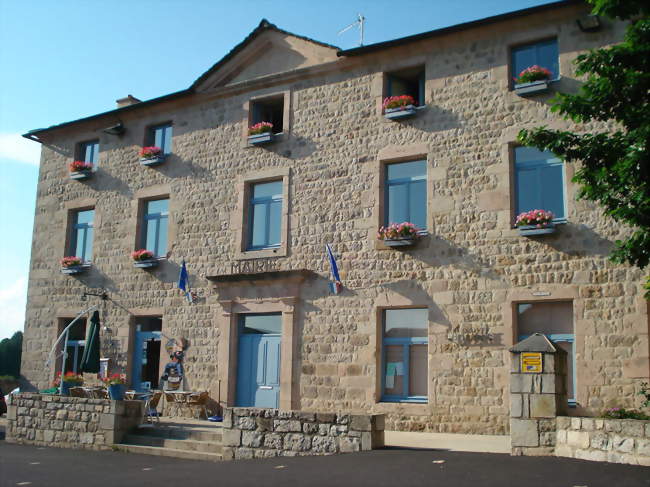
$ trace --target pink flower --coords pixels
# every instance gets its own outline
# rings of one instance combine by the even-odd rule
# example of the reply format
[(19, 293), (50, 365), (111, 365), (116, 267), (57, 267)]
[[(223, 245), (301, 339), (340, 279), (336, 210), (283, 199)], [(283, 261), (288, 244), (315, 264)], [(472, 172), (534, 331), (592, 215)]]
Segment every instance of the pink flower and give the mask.
[(156, 146), (151, 146), (147, 147), (143, 147), (139, 152), (139, 156), (142, 158), (153, 158), (158, 156), (162, 154), (162, 149)]
[(413, 97), (409, 95), (402, 95), (398, 96), (393, 96), (385, 98), (383, 102), (383, 108), (384, 110), (388, 109), (397, 108), (403, 107), (411, 105), (415, 105), (415, 101)]
[(139, 249), (141, 250), (132, 251), (131, 256), (134, 261), (140, 261), (152, 259), (154, 257), (154, 253), (151, 251), (144, 249)]
[(272, 132), (273, 125), (272, 123), (263, 121), (253, 125), (249, 127), (249, 135), (256, 135), (264, 133), (268, 133)]
[(78, 172), (90, 170), (93, 168), (93, 164), (91, 162), (79, 161), (74, 161), (69, 164), (69, 168), (70, 172)]

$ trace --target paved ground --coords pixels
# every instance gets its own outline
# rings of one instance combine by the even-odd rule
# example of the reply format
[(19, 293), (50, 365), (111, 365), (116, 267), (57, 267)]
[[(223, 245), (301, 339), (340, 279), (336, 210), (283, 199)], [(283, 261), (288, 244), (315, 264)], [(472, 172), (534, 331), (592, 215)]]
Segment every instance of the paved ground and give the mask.
[(249, 486), (262, 487), (291, 487), (295, 486), (324, 487), (344, 486), (401, 487), (429, 486), (444, 487), (584, 487), (650, 487), (650, 468), (545, 457), (512, 457), (502, 454), (452, 452), (436, 450), (387, 449), (355, 454), (320, 457), (284, 458), (211, 463), (115, 452), (99, 452), (12, 445), (0, 440), (0, 487), (27, 486), (68, 487), (73, 486), (113, 487), (144, 486), (225, 487)]

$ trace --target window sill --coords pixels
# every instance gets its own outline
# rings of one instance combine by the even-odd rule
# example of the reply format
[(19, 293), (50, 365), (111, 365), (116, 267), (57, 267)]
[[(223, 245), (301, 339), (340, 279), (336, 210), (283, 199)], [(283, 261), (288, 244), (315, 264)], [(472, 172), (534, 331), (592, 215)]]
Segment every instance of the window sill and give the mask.
[(399, 404), (403, 403), (408, 404), (428, 404), (428, 400), (426, 399), (419, 399), (415, 398), (409, 399), (410, 398), (402, 399), (383, 398), (379, 401), (382, 403), (388, 403), (395, 404), (395, 403)]
[(270, 247), (259, 249), (250, 249), (243, 251), (239, 252), (234, 258), (237, 260), (258, 259), (265, 258), (283, 257), (287, 256), (287, 248), (285, 243), (277, 247)]
[(83, 273), (90, 269), (92, 265), (89, 261), (80, 265), (75, 266), (63, 267), (61, 269), (61, 273), (63, 274), (70, 275), (74, 275)]
[(560, 80), (559, 76), (558, 78), (550, 80), (540, 80), (532, 82), (519, 84), (514, 84), (511, 89), (517, 96), (522, 97), (527, 97), (545, 93), (549, 91), (552, 85)]

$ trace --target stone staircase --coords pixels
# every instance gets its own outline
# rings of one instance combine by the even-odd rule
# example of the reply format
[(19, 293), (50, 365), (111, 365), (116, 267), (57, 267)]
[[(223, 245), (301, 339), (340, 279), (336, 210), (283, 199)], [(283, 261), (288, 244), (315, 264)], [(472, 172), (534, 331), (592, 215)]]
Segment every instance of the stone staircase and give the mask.
[(180, 421), (174, 422), (168, 420), (152, 426), (139, 426), (130, 434), (126, 435), (122, 442), (114, 446), (118, 449), (127, 452), (188, 459), (214, 461), (222, 460), (222, 433), (220, 424), (215, 424), (204, 421)]

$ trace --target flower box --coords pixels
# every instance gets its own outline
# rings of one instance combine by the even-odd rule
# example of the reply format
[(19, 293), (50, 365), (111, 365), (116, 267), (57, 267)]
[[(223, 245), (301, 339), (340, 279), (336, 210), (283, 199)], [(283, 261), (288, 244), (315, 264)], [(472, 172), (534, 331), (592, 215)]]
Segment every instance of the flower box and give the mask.
[(405, 247), (414, 245), (416, 243), (416, 239), (412, 238), (404, 238), (400, 239), (389, 239), (383, 240), (384, 245), (388, 247)]
[(141, 268), (152, 268), (158, 266), (159, 262), (158, 259), (153, 258), (155, 259), (150, 259), (135, 261), (133, 263), (134, 267)]
[(61, 273), (64, 274), (69, 275), (73, 275), (82, 273), (86, 271), (91, 267), (90, 264), (82, 264), (80, 265), (70, 266), (61, 268)]
[(386, 119), (393, 120), (411, 117), (417, 114), (416, 107), (413, 105), (404, 106), (395, 108), (389, 108), (385, 109), (384, 115)]
[(549, 80), (540, 80), (531, 82), (516, 84), (514, 86), (514, 91), (518, 96), (525, 97), (534, 95), (546, 92), (549, 88)]
[(534, 236), (538, 235), (551, 234), (556, 231), (555, 227), (552, 223), (542, 228), (535, 225), (529, 225), (521, 226), (517, 227), (520, 235), (523, 236)]
[(274, 134), (270, 132), (260, 134), (252, 135), (248, 135), (248, 140), (249, 144), (254, 145), (262, 145), (267, 144), (273, 142), (274, 138)]
[(164, 162), (165, 160), (165, 155), (160, 155), (156, 156), (147, 158), (141, 158), (140, 160), (140, 164), (146, 166), (155, 166), (160, 164)]
[(69, 175), (70, 179), (77, 180), (84, 180), (89, 178), (92, 176), (93, 172), (92, 170), (84, 170), (82, 171), (73, 171), (69, 173)]

